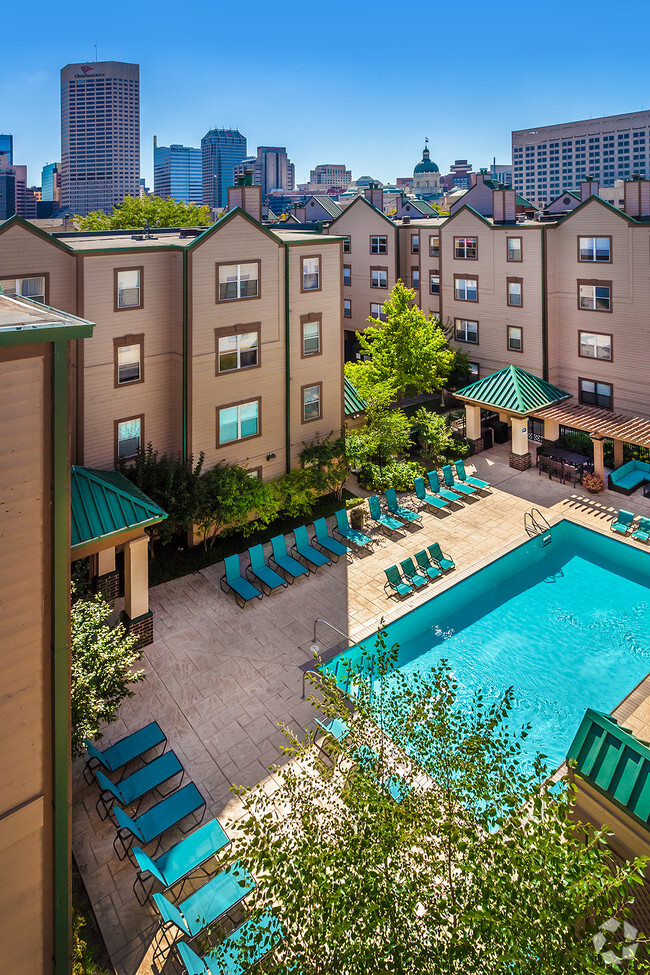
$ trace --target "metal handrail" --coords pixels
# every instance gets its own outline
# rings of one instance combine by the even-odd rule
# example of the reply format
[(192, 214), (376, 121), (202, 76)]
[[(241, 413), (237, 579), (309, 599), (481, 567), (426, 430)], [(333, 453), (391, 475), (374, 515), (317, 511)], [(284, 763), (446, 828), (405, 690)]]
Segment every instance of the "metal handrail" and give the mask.
[(524, 526), (527, 533), (530, 537), (549, 534), (550, 536), (551, 527), (546, 518), (538, 508), (533, 508), (529, 511), (525, 512), (524, 517)]
[[(316, 643), (317, 633), (317, 625), (320, 623), (324, 624), (328, 626), (346, 639), (349, 645), (354, 645), (354, 642), (348, 633), (343, 631), (329, 621), (324, 618), (318, 618), (314, 620), (312, 639), (312, 648), (315, 653), (318, 646)], [(305, 700), (305, 682), (307, 674), (305, 671), (302, 680), (302, 699)]]

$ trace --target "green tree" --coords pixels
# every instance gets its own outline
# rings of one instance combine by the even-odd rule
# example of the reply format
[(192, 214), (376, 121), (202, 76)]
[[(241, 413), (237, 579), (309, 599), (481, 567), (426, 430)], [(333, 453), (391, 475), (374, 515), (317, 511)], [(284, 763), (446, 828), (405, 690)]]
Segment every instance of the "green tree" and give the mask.
[[(339, 673), (339, 683), (354, 690), (355, 714), (351, 717), (333, 677), (325, 675), (314, 703), (328, 717), (342, 718), (350, 729), (341, 746), (327, 746), (328, 760), (313, 747), (313, 738), (287, 732), (289, 763), (273, 771), (277, 789), (238, 789), (249, 815), (238, 821), (234, 852), (258, 878), (252, 909), (275, 909), (286, 936), (268, 971), (313, 975), (388, 975), (465, 975), (473, 971), (485, 975), (601, 975), (610, 971), (591, 941), (604, 919), (625, 914), (646, 860), (619, 864), (607, 846), (607, 834), (574, 821), (576, 796), (566, 781), (548, 790), (540, 757), (530, 766), (522, 760), (522, 744), (528, 731), (511, 726), (512, 689), (490, 704), (479, 691), (470, 702), (461, 702), (454, 676), (444, 660), (425, 677), (394, 670), (397, 646), (388, 652), (381, 632), (373, 650)], [(402, 799), (398, 802), (389, 796), (389, 787)]]
[(224, 532), (237, 530), (246, 535), (269, 524), (278, 513), (281, 502), (280, 494), (275, 484), (250, 476), (247, 469), (235, 465), (221, 464), (210, 469), (201, 478), (201, 503), (195, 522), (197, 530), (202, 537), (206, 549), (211, 548), (218, 536)]
[(341, 500), (344, 483), (348, 476), (350, 469), (346, 453), (346, 445), (345, 434), (335, 435), (333, 432), (323, 439), (318, 438), (308, 444), (303, 441), (303, 450), (299, 453), (299, 458), (303, 467), (307, 467), (316, 473), (321, 493), (331, 493)]
[(100, 726), (116, 720), (119, 707), (123, 700), (133, 695), (132, 684), (144, 679), (144, 672), (132, 670), (142, 655), (142, 650), (136, 648), (137, 638), (127, 634), (122, 624), (109, 625), (112, 607), (100, 594), (90, 599), (79, 599), (73, 602), (71, 610), (71, 668), (72, 756), (77, 757), (83, 753), (83, 739), (101, 739)]
[(455, 447), (455, 442), (444, 416), (429, 411), (422, 406), (416, 412), (413, 418), (414, 424), (417, 431), (422, 456), (428, 461), (435, 462), (443, 460), (448, 452)]
[(372, 318), (367, 319), (372, 323), (362, 332), (357, 332), (361, 354), (369, 358), (345, 365), (346, 375), (366, 400), (377, 384), (393, 388), (398, 403), (405, 397), (438, 390), (444, 386), (455, 355), (448, 346), (447, 339), (436, 318), (425, 315), (419, 307), (413, 304), (415, 293), (398, 280), (383, 308), (387, 318), (385, 322)]
[(346, 454), (349, 461), (353, 466), (362, 466), (366, 463), (376, 461), (381, 468), (394, 458), (406, 452), (412, 443), (410, 436), (410, 421), (403, 411), (390, 407), (391, 392), (383, 385), (370, 390), (367, 394), (366, 422), (364, 426), (350, 430), (346, 436)]
[(144, 229), (147, 222), (151, 228), (167, 228), (197, 226), (208, 226), (211, 221), (208, 207), (177, 201), (171, 198), (151, 197), (138, 198), (127, 196), (119, 206), (114, 206), (110, 215), (100, 210), (92, 211), (83, 217), (77, 215), (73, 218), (81, 231), (120, 229)]

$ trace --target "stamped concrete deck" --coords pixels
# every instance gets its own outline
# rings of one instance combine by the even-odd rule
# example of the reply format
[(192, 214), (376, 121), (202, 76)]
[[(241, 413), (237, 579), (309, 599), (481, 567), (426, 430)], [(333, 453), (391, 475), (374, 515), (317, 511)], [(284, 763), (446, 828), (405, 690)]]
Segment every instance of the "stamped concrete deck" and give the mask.
[[(356, 640), (373, 632), (382, 616), (388, 622), (458, 579), (461, 574), (523, 536), (523, 514), (534, 505), (550, 518), (565, 516), (607, 533), (614, 513), (622, 506), (650, 517), (650, 501), (637, 492), (631, 499), (607, 491), (595, 497), (537, 474), (535, 469), (519, 474), (508, 466), (507, 444), (473, 458), (477, 476), (492, 482), (493, 491), (441, 515), (423, 512), (423, 524), (392, 539), (373, 533), (376, 542), (373, 554), (343, 559), (242, 610), (219, 589), (223, 563), (151, 590), (155, 642), (145, 650), (143, 664), (147, 679), (121, 708), (119, 721), (107, 730), (106, 744), (157, 718), (176, 754), (207, 801), (206, 817), (216, 816), (224, 826), (241, 811), (230, 790), (232, 784), (253, 785), (269, 777), (269, 766), (282, 762), (280, 723), (302, 730), (313, 720), (313, 708), (301, 699), (302, 665), (310, 660), (314, 621), (323, 617)], [(154, 917), (151, 908), (141, 908), (133, 894), (134, 869), (128, 860), (120, 864), (111, 846), (116, 831), (108, 820), (102, 824), (95, 809), (96, 788), (85, 785), (78, 762), (73, 769), (73, 849), (118, 975), (134, 975), (161, 970), (151, 964)], [(436, 540), (455, 559), (457, 570), (401, 603), (385, 597), (383, 569)], [(629, 725), (647, 738), (650, 734), (650, 702), (638, 691)], [(336, 632), (319, 623), (317, 641), (322, 652), (341, 641)], [(164, 972), (176, 970), (170, 959)]]

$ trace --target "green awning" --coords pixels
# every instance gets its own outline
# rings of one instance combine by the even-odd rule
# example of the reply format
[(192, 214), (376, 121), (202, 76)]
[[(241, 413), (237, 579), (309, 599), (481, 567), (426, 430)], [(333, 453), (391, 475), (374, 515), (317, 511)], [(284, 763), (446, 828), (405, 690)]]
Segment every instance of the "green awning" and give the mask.
[(650, 808), (650, 748), (634, 736), (629, 730), (619, 726), (611, 716), (588, 709), (568, 752), (567, 759), (576, 763), (576, 773), (649, 830)]
[(344, 378), (344, 412), (346, 417), (351, 417), (361, 414), (366, 408), (367, 404), (359, 395), (356, 389), (346, 376)]
[(156, 504), (119, 472), (96, 470), (72, 465), (71, 472), (71, 546), (73, 550), (94, 541), (126, 532), (138, 527), (145, 527), (159, 522), (167, 518), (167, 513)]
[(570, 398), (571, 394), (515, 366), (511, 365), (456, 392), (455, 396), (473, 404), (496, 410), (525, 415), (549, 405)]

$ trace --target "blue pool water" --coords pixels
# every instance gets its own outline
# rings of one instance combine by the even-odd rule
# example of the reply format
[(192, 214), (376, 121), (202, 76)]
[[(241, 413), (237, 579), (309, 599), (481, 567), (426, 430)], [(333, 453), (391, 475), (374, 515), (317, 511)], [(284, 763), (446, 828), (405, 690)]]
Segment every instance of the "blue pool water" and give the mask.
[[(489, 698), (497, 698), (512, 685), (516, 702), (511, 718), (514, 728), (530, 721), (532, 730), (524, 745), (527, 758), (540, 750), (553, 769), (562, 762), (587, 707), (609, 713), (650, 670), (650, 554), (565, 520), (552, 528), (552, 544), (542, 548), (539, 539), (530, 540), (388, 626), (388, 645), (399, 643), (398, 667), (405, 673), (426, 673), (445, 656), (457, 678), (461, 699), (481, 687)], [(355, 648), (325, 665), (336, 671), (341, 658), (354, 659)], [(372, 636), (363, 643), (369, 650), (373, 644)]]

